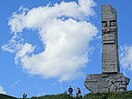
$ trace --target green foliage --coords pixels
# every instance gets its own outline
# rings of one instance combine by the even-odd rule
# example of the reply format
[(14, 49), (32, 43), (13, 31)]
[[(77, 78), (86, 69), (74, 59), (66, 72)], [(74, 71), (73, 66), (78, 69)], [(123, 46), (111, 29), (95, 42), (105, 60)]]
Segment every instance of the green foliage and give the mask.
[[(68, 95), (64, 93), (65, 94), (52, 95), (48, 95), (36, 97), (26, 98), (24, 99), (132, 99), (132, 91), (126, 91), (128, 92), (116, 93), (101, 93), (95, 94), (89, 93), (91, 94), (86, 94), (86, 95), (82, 97), (83, 96), (79, 97), (71, 97)], [(18, 98), (13, 97), (1, 94), (0, 95), (0, 99), (18, 99)], [(23, 99), (24, 98), (19, 98), (19, 99)]]
[(103, 93), (93, 94), (91, 93), (86, 95), (82, 97), (70, 97), (66, 94), (53, 95), (49, 95), (38, 97), (33, 97), (30, 99), (132, 99), (132, 91), (126, 91), (128, 92), (118, 93)]
[(118, 93), (120, 92), (116, 93), (106, 93), (92, 94), (88, 94), (83, 97), (83, 99), (132, 99), (132, 91), (126, 91), (128, 92), (124, 92), (120, 93), (122, 92)]
[(48, 95), (37, 97), (33, 97), (30, 99), (74, 99), (74, 98), (69, 96), (66, 94), (60, 94), (58, 95)]
[(17, 98), (9, 96), (2, 94), (0, 94), (0, 99), (17, 99)]

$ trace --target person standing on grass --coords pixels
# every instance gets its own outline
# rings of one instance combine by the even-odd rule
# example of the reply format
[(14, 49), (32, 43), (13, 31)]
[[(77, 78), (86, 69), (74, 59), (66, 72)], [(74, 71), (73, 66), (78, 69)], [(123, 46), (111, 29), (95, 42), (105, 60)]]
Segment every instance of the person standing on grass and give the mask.
[(73, 88), (71, 86), (68, 88), (68, 92), (71, 97), (73, 94)]
[(81, 89), (78, 87), (77, 86), (76, 93), (76, 97), (80, 97), (81, 95)]
[(25, 92), (23, 95), (23, 98), (27, 98), (27, 94)]

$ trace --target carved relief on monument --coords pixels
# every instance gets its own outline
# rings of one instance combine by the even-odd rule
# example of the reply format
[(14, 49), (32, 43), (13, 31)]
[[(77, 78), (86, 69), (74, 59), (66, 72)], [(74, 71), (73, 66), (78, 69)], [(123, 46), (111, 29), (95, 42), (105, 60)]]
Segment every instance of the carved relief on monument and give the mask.
[(113, 33), (111, 34), (112, 33), (103, 35), (103, 41), (110, 40), (115, 40), (115, 35)]
[(107, 82), (108, 82), (109, 88), (109, 92), (116, 91), (116, 92), (119, 91), (117, 92), (121, 91), (119, 92), (126, 91), (127, 90), (127, 86), (129, 82), (130, 79), (126, 77), (123, 76), (123, 74), (118, 74), (113, 77), (110, 77)]
[(111, 20), (110, 23), (110, 27), (116, 27), (116, 20)]
[(103, 28), (107, 27), (107, 21), (102, 21), (102, 27), (105, 27)]

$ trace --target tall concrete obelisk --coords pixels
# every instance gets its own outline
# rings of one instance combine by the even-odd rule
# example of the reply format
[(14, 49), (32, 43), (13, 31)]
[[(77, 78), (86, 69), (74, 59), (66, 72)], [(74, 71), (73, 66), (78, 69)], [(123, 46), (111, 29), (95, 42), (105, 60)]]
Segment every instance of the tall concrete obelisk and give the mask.
[(102, 28), (102, 74), (92, 74), (88, 75), (84, 83), (84, 84), (88, 90), (89, 88), (89, 90), (94, 93), (111, 92), (119, 92), (125, 91), (127, 90), (127, 86), (129, 83), (129, 81), (130, 79), (126, 77), (121, 73), (120, 74), (120, 69), (118, 55), (118, 36), (117, 19), (117, 15), (116, 11), (112, 6), (108, 4), (109, 5), (103, 5), (101, 6)]
[(102, 5), (101, 13), (102, 17), (102, 73), (119, 73), (120, 71), (118, 57), (118, 37), (117, 30), (118, 32), (117, 25), (117, 14), (115, 9), (110, 6), (112, 5)]

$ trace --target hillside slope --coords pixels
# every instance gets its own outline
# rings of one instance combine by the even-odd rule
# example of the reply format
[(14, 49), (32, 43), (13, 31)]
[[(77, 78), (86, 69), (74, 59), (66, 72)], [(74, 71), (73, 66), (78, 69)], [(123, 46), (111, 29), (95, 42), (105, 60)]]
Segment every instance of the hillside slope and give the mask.
[[(74, 97), (70, 97), (66, 94), (51, 95), (48, 95), (36, 97), (26, 98), (29, 99), (132, 99), (132, 91), (126, 91), (128, 92), (118, 93), (106, 93), (92, 94), (91, 93), (79, 98)], [(21, 98), (16, 98), (11, 96), (0, 94), (0, 99), (23, 99)]]
[(0, 94), (0, 99), (18, 99), (14, 97), (8, 95)]

